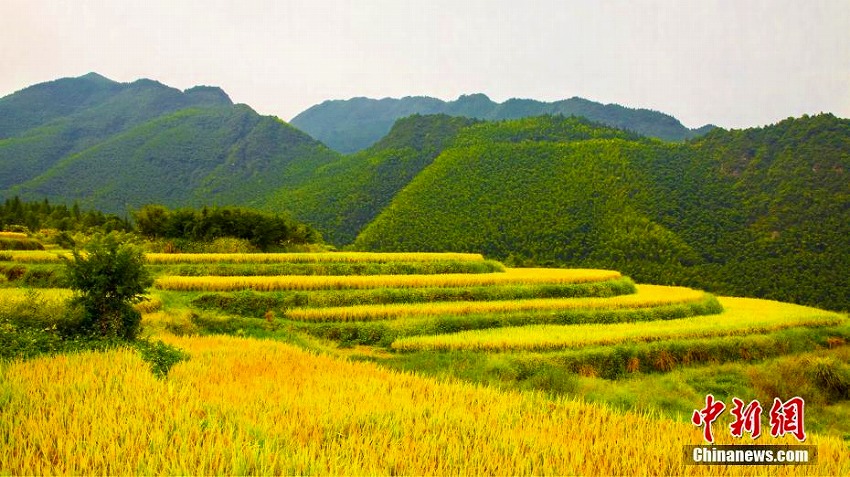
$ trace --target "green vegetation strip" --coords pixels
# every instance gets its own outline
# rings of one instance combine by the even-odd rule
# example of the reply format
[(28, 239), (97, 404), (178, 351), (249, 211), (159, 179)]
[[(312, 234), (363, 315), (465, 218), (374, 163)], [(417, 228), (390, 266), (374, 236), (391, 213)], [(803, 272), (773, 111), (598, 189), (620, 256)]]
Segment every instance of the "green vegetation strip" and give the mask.
[(722, 302), (726, 311), (719, 315), (707, 317), (703, 316), (658, 322), (627, 323), (604, 325), (583, 325), (567, 326), (545, 325), (503, 328), (498, 330), (470, 331), (444, 335), (408, 337), (399, 339), (392, 344), (392, 348), (400, 351), (427, 350), (449, 351), (456, 350), (508, 351), (515, 350), (544, 351), (596, 345), (614, 345), (620, 343), (721, 336), (754, 334), (800, 326), (825, 326), (836, 325), (846, 321), (846, 316), (802, 306), (762, 300), (731, 298), (725, 298)]
[(619, 344), (615, 346), (597, 346), (546, 353), (519, 353), (513, 359), (531, 367), (540, 363), (548, 363), (565, 368), (571, 372), (598, 376), (610, 379), (622, 378), (632, 373), (666, 372), (682, 366), (690, 366), (710, 363), (715, 364), (730, 362), (752, 362), (774, 357), (796, 354), (847, 345), (850, 338), (850, 319), (834, 327), (796, 327), (765, 333), (718, 337)]
[(305, 275), (328, 276), (368, 275), (398, 275), (464, 273), (485, 273), (504, 272), (504, 267), (501, 263), (490, 260), (477, 261), (443, 260), (444, 261), (376, 262), (326, 262), (304, 263), (197, 263), (170, 265), (160, 264), (149, 265), (151, 272), (158, 276), (264, 276)]
[(408, 316), (447, 315), (464, 315), (486, 313), (503, 313), (577, 309), (623, 309), (642, 308), (699, 301), (705, 296), (704, 292), (681, 287), (673, 287), (649, 285), (640, 285), (636, 294), (624, 295), (612, 297), (558, 298), (534, 298), (518, 300), (478, 301), (471, 302), (457, 301), (405, 304), (368, 305), (321, 308), (303, 308), (289, 310), (286, 314), (287, 318), (300, 321), (361, 321), (388, 320)]
[(9, 284), (20, 287), (45, 288), (61, 288), (66, 286), (66, 282), (63, 269), (60, 264), (52, 263), (30, 263), (0, 262), (0, 283), (6, 282)]
[(632, 280), (626, 277), (591, 283), (568, 284), (508, 285), (500, 286), (419, 288), (380, 288), (376, 289), (290, 292), (258, 292), (248, 291), (213, 293), (207, 293), (194, 298), (191, 302), (193, 306), (205, 309), (218, 309), (231, 314), (260, 317), (270, 310), (276, 311), (294, 307), (340, 307), (369, 304), (410, 303), (423, 303), (455, 300), (460, 301), (512, 300), (537, 298), (602, 297), (610, 297), (635, 293), (636, 287)]

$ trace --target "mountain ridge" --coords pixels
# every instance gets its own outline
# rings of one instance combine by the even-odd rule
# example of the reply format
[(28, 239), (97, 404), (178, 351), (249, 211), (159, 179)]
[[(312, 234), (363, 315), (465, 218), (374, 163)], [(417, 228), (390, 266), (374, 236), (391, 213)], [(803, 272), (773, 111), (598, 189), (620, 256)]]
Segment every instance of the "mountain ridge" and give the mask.
[[(93, 74), (32, 86), (0, 100), (0, 198), (46, 199), (117, 213), (152, 202), (170, 206), (248, 206), (289, 214), (318, 228), (335, 246), (377, 250), (442, 250), (482, 252), (515, 265), (617, 268), (641, 281), (687, 285), (729, 295), (756, 296), (840, 310), (850, 310), (850, 251), (845, 244), (850, 231), (850, 121), (828, 114), (790, 118), (773, 125), (740, 130), (714, 129), (703, 136), (678, 143), (654, 139), (583, 118), (549, 114), (491, 121), (442, 114), (408, 115), (394, 122), (390, 132), (366, 150), (342, 156), (290, 124), (231, 101), (219, 87), (201, 86), (181, 91), (149, 79), (120, 84)], [(458, 109), (487, 109), (489, 98), (471, 95), (459, 102)], [(540, 106), (532, 100), (505, 102), (514, 114), (525, 114)], [(408, 107), (389, 99), (386, 106)]]
[[(19, 195), (25, 199), (46, 197), (54, 201), (78, 200), (82, 205), (116, 213), (151, 202), (162, 202), (171, 207), (221, 201), (239, 205), (260, 204), (272, 190), (289, 182), (304, 180), (304, 170), (310, 170), (309, 161), (326, 162), (336, 159), (337, 155), (304, 133), (274, 117), (259, 115), (247, 105), (235, 104), (220, 87), (196, 86), (182, 91), (147, 78), (127, 83), (117, 83), (93, 72), (78, 78), (65, 78), (32, 86), (0, 100), (0, 124), (18, 124), (0, 131), (0, 196)], [(38, 117), (27, 117), (28, 112), (58, 96), (66, 96)], [(22, 115), (27, 121), (14, 122)]]
[(551, 102), (546, 102), (530, 99), (511, 98), (501, 103), (494, 102), (482, 92), (460, 96), (451, 102), (425, 96), (412, 96), (376, 99), (357, 97), (346, 100), (327, 100), (311, 107), (291, 119), (290, 123), (341, 153), (351, 153), (366, 149), (389, 132), (393, 123), (398, 119), (414, 114), (444, 114), (484, 120), (500, 120), (545, 115), (580, 116), (611, 126), (632, 131), (643, 135), (671, 141), (680, 141), (701, 135), (715, 127), (711, 124), (695, 129), (688, 129), (672, 116), (661, 112), (640, 108), (630, 108), (614, 104), (604, 104), (577, 97)]

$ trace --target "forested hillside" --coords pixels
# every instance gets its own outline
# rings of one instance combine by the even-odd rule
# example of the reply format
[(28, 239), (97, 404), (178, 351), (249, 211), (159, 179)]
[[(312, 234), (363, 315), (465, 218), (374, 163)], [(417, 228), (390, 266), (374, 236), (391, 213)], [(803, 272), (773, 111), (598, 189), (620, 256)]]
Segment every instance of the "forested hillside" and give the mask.
[(439, 115), (429, 116), (414, 116), (399, 120), (388, 135), (366, 151), (342, 157), (338, 160), (317, 169), (310, 180), (299, 187), (279, 189), (269, 200), (267, 208), (280, 207), (288, 209), (301, 218), (309, 221), (322, 231), (326, 240), (339, 245), (351, 243), (361, 229), (375, 218), (406, 185), (442, 151), (461, 129), (477, 121), (471, 119)]
[[(498, 105), (482, 95), (465, 96), (450, 104), (429, 98), (323, 103), (309, 114), (335, 110), (339, 120), (357, 119), (361, 134), (370, 135), (375, 122), (421, 110), (442, 111), (446, 114), (409, 116), (396, 122), (389, 134), (367, 149), (344, 157), (275, 117), (261, 116), (245, 105), (234, 105), (218, 87), (197, 87), (182, 91), (148, 80), (119, 84), (96, 74), (38, 84), (0, 99), (0, 198), (80, 206), (126, 217), (128, 212), (151, 202), (168, 206), (250, 206), (288, 214), (313, 226), (332, 244), (370, 250), (477, 252), (512, 263), (619, 269), (640, 281), (693, 286), (724, 294), (764, 297), (836, 309), (850, 309), (850, 180), (850, 121), (827, 115), (790, 119), (762, 128), (728, 131), (717, 129), (685, 142), (667, 142), (643, 136), (667, 133), (642, 131), (632, 125), (682, 127), (675, 119), (659, 113), (603, 105), (575, 99), (553, 104), (515, 99)], [(619, 129), (578, 117), (565, 117), (564, 103), (575, 107), (570, 114), (609, 114), (599, 121), (637, 120)], [(467, 118), (518, 117), (533, 114), (542, 115), (493, 122)]]
[(182, 92), (150, 80), (141, 80), (128, 84), (116, 83), (96, 74), (35, 85), (0, 100), (0, 196), (33, 199), (47, 198), (57, 202), (78, 200), (81, 205), (109, 212), (123, 212), (147, 203), (163, 203), (171, 206), (230, 204), (276, 206), (265, 199), (283, 185), (300, 183), (308, 179), (318, 165), (337, 159), (338, 155), (303, 133), (274, 117), (259, 115), (246, 105), (233, 105), (225, 93), (218, 88), (196, 87)]
[(309, 108), (291, 120), (292, 124), (336, 150), (345, 153), (357, 152), (369, 147), (389, 132), (396, 120), (414, 114), (442, 114), (486, 120), (516, 119), (543, 115), (580, 116), (614, 127), (633, 131), (645, 136), (654, 137), (672, 141), (679, 141), (704, 134), (714, 127), (709, 125), (693, 130), (686, 128), (676, 118), (660, 112), (644, 109), (633, 109), (614, 104), (603, 104), (576, 97), (550, 103), (527, 99), (511, 99), (501, 103), (494, 102), (482, 94), (463, 95), (456, 100), (447, 102), (430, 97), (407, 97), (399, 99), (387, 98), (382, 99), (356, 98), (348, 100), (330, 100)]
[[(844, 174), (850, 166), (850, 121), (823, 115), (789, 120), (765, 128), (740, 131), (714, 131), (702, 139), (679, 145), (643, 139), (583, 121), (540, 118), (474, 125), (462, 131), (456, 141), (419, 174), (359, 236), (354, 246), (371, 250), (476, 251), (514, 263), (604, 267), (622, 270), (640, 281), (687, 284), (726, 294), (753, 295), (839, 309), (850, 309), (850, 282), (846, 271), (850, 262), (850, 184)], [(563, 131), (550, 134), (555, 124)]]

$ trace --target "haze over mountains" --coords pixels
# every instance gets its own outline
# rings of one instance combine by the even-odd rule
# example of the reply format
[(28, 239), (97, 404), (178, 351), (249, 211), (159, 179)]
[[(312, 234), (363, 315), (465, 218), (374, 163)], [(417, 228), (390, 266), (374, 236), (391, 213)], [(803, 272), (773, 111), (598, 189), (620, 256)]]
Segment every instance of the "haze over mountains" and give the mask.
[[(766, 297), (836, 309), (850, 309), (850, 246), (850, 180), (850, 121), (829, 115), (789, 119), (768, 127), (731, 131), (715, 129), (694, 140), (667, 142), (582, 118), (547, 115), (493, 122), (449, 114), (409, 116), (395, 121), (387, 135), (360, 152), (344, 156), (277, 118), (259, 115), (246, 105), (234, 105), (219, 88), (201, 87), (180, 91), (147, 79), (125, 84), (93, 74), (36, 85), (0, 99), (0, 197), (71, 202), (121, 214), (150, 202), (169, 206), (244, 205), (288, 213), (315, 226), (331, 244), (374, 250), (481, 252), (510, 263), (614, 268), (645, 282), (685, 284), (725, 294)], [(404, 102), (366, 102), (378, 118), (392, 116)], [(483, 95), (458, 100), (491, 112)]]
[(642, 135), (672, 141), (680, 141), (702, 135), (716, 126), (707, 125), (697, 129), (688, 129), (672, 116), (659, 112), (646, 109), (633, 109), (614, 104), (603, 104), (576, 97), (554, 102), (544, 102), (528, 99), (510, 99), (502, 103), (496, 103), (483, 94), (463, 95), (456, 100), (447, 102), (429, 97), (384, 98), (380, 100), (360, 97), (347, 100), (330, 100), (309, 108), (292, 119), (291, 124), (336, 150), (343, 153), (357, 152), (370, 146), (386, 135), (397, 119), (412, 115), (442, 114), (493, 121), (546, 115), (579, 116), (610, 126), (635, 132)]

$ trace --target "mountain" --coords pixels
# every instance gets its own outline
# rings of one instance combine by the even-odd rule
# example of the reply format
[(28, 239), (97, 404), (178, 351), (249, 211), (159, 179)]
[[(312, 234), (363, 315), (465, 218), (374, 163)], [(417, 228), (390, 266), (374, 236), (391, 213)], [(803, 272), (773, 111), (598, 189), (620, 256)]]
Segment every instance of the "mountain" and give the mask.
[(456, 100), (448, 102), (428, 97), (407, 97), (399, 99), (386, 98), (382, 99), (356, 98), (348, 100), (330, 100), (309, 108), (291, 120), (291, 124), (338, 151), (349, 154), (369, 147), (389, 132), (396, 119), (415, 114), (442, 114), (486, 120), (514, 119), (545, 115), (580, 116), (617, 128), (633, 131), (642, 135), (672, 141), (680, 141), (702, 135), (715, 127), (710, 125), (697, 129), (688, 129), (672, 116), (645, 109), (633, 109), (614, 104), (603, 104), (575, 97), (570, 99), (548, 103), (526, 99), (511, 99), (501, 103), (493, 102), (484, 94), (463, 95)]
[(678, 145), (639, 137), (582, 120), (545, 117), (473, 125), (461, 130), (455, 140), (418, 174), (358, 236), (353, 246), (358, 249), (386, 251), (476, 251), (512, 263), (617, 268), (641, 281), (691, 285), (726, 294), (759, 296), (837, 309), (850, 309), (850, 250), (847, 246), (850, 226), (850, 121), (827, 115), (787, 120), (769, 127), (739, 131), (716, 130), (699, 139)]
[[(405, 118), (396, 121), (383, 138), (356, 154), (340, 155), (299, 130), (274, 117), (259, 115), (248, 106), (235, 104), (219, 88), (203, 86), (181, 91), (148, 79), (121, 84), (95, 74), (38, 84), (0, 99), (0, 198), (46, 199), (121, 214), (150, 202), (169, 206), (238, 205), (291, 213), (295, 219), (313, 224), (332, 244), (366, 250), (475, 251), (512, 264), (614, 268), (644, 282), (689, 285), (722, 294), (760, 297), (850, 311), (850, 246), (850, 121), (827, 114), (788, 119), (768, 127), (739, 130), (713, 129), (700, 137), (672, 143), (648, 137), (633, 128), (618, 128), (588, 119), (545, 112), (527, 117), (545, 103), (515, 99), (497, 106), (483, 95), (466, 96), (449, 103), (427, 98), (360, 102), (377, 117), (389, 108)], [(615, 112), (619, 110), (577, 99), (568, 103)], [(659, 113), (623, 109), (629, 115), (659, 119)], [(458, 112), (480, 117), (524, 116), (494, 121), (466, 117)], [(418, 115), (412, 107), (440, 110), (442, 114)]]
[(297, 187), (283, 187), (270, 197), (269, 202), (292, 211), (299, 219), (308, 221), (322, 231), (326, 240), (339, 245), (353, 242), (358, 232), (376, 217), (404, 187), (420, 173), (456, 136), (461, 129), (478, 121), (472, 119), (442, 115), (424, 116), (415, 115), (397, 121), (388, 135), (367, 150), (340, 158), (317, 169), (310, 180)]
[(151, 80), (144, 79), (129, 83), (116, 83), (95, 73), (76, 78), (67, 78), (32, 86), (0, 100), (0, 196), (19, 195), (24, 198), (48, 198), (53, 201), (78, 200), (81, 205), (119, 213), (153, 201), (172, 206), (209, 204), (264, 205), (280, 211), (266, 196), (284, 185), (306, 180), (315, 166), (336, 160), (339, 156), (308, 136), (276, 118), (259, 115), (246, 105), (234, 105), (226, 94), (217, 87), (200, 86), (181, 91)]

